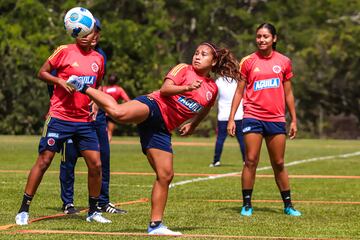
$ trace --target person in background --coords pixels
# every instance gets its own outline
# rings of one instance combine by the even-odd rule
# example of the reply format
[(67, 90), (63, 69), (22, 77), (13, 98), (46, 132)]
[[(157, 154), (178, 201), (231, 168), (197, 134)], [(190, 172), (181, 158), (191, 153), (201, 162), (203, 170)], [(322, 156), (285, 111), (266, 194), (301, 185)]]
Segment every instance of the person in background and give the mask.
[[(98, 206), (101, 212), (105, 212), (119, 214), (127, 213), (127, 211), (116, 207), (110, 201), (109, 193), (110, 177), (110, 147), (107, 128), (107, 122), (105, 112), (99, 109), (96, 114), (92, 115), (95, 119), (94, 124), (99, 143), (100, 151), (100, 156), (102, 168), (102, 180)], [(74, 143), (73, 139), (68, 139), (62, 149), (62, 157), (60, 167), (60, 173), (61, 197), (63, 204), (62, 208), (65, 214), (73, 214), (78, 212), (74, 204), (74, 192), (75, 170), (77, 159), (81, 156), (78, 149)], [(92, 45), (93, 49), (102, 55), (104, 59), (104, 69), (106, 69), (106, 64), (107, 58), (105, 53), (101, 48), (99, 44), (101, 28), (101, 24), (99, 19), (95, 18), (96, 22), (95, 27), (95, 36)]]
[[(30, 204), (44, 175), (56, 153), (60, 151), (64, 142), (71, 138), (76, 140), (77, 147), (87, 163), (88, 171), (89, 211), (86, 220), (89, 222), (94, 221), (102, 223), (110, 223), (111, 221), (103, 217), (98, 210), (98, 204), (101, 186), (101, 163), (99, 151), (99, 144), (95, 129), (91, 121), (89, 107), (90, 99), (76, 92), (66, 84), (66, 80), (74, 78), (86, 80), (89, 85), (96, 88), (100, 85), (104, 72), (104, 59), (100, 54), (93, 50), (91, 45), (95, 36), (95, 30), (93, 30), (87, 35), (80, 38), (76, 38), (76, 44), (61, 45), (54, 52), (45, 62), (39, 70), (38, 77), (43, 81), (54, 85), (54, 90), (50, 102), (50, 107), (47, 120), (46, 120), (42, 136), (40, 140), (37, 159), (29, 174), (22, 201), (19, 211), (15, 218), (16, 224), (21, 225), (27, 225), (29, 222), (29, 210)], [(56, 69), (56, 76), (50, 74)]]
[(276, 51), (277, 36), (275, 27), (269, 23), (263, 23), (256, 29), (256, 43), (259, 50), (243, 58), (240, 63), (240, 70), (242, 79), (239, 83), (232, 103), (228, 126), (228, 133), (233, 136), (236, 130), (236, 125), (234, 119), (240, 102), (244, 94), (244, 115), (242, 129), (245, 141), (246, 153), (245, 164), (243, 165), (242, 178), (242, 184), (243, 206), (240, 214), (246, 216), (251, 216), (253, 212), (251, 200), (256, 173), (256, 169), (258, 165), (262, 141), (264, 138), (267, 147), (272, 168), (273, 168), (276, 183), (280, 191), (284, 204), (284, 213), (293, 216), (299, 216), (302, 214), (292, 206), (288, 173), (284, 165), (284, 160), (286, 136), (285, 102), (291, 117), (291, 122), (289, 132), (290, 139), (294, 139), (297, 133), (295, 103), (291, 85), (291, 79), (293, 76), (291, 60), (287, 57)]
[[(102, 91), (112, 96), (117, 102), (121, 99), (124, 102), (126, 102), (130, 100), (130, 99), (127, 94), (123, 88), (117, 85), (117, 83), (119, 79), (118, 78), (115, 74), (111, 74), (108, 79), (108, 85), (102, 87)], [(109, 142), (111, 142), (114, 130), (115, 130), (116, 126), (116, 122), (109, 117), (107, 117), (107, 121), (108, 135)]]
[(153, 187), (151, 199), (151, 216), (148, 230), (148, 234), (182, 235), (181, 233), (170, 230), (163, 223), (163, 216), (168, 196), (169, 186), (174, 176), (173, 165), (173, 154), (170, 132), (179, 127), (179, 131), (183, 136), (191, 134), (202, 120), (208, 113), (215, 102), (218, 90), (214, 80), (210, 77), (210, 72), (239, 79), (240, 75), (237, 61), (229, 50), (225, 48), (219, 49), (213, 43), (203, 42), (197, 48), (193, 56), (191, 65), (185, 64), (180, 64), (171, 69), (165, 78), (160, 90), (145, 96), (141, 96), (120, 105), (110, 96), (103, 92), (88, 86), (80, 79), (71, 79), (67, 83), (72, 87), (88, 96), (113, 119), (120, 123), (137, 123), (143, 153), (147, 156), (148, 161), (156, 174), (156, 178)]
[[(219, 90), (218, 97), (218, 111), (217, 132), (217, 136), (213, 161), (208, 167), (217, 167), (221, 165), (220, 159), (222, 154), (223, 146), (227, 136), (227, 126), (230, 113), (232, 100), (236, 90), (237, 84), (237, 80), (226, 77), (219, 77), (216, 81)], [(242, 131), (241, 130), (243, 115), (243, 107), (241, 102), (238, 109), (237, 109), (235, 117), (236, 131), (235, 135), (236, 135), (243, 161), (245, 160), (245, 148)]]

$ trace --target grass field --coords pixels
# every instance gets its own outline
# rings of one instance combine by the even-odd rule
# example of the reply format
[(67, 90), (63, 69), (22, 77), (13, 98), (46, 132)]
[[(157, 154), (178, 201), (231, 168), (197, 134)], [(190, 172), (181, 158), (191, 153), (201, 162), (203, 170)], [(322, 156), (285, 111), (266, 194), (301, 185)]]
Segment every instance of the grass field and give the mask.
[[(222, 166), (217, 168), (208, 168), (212, 159), (214, 147), (214, 138), (174, 138), (175, 158), (174, 162), (175, 176), (170, 192), (164, 220), (166, 225), (174, 231), (181, 231), (189, 239), (327, 239), (360, 239), (360, 141), (330, 140), (296, 140), (287, 142), (286, 161), (288, 168), (295, 207), (304, 214), (297, 218), (284, 215), (281, 199), (273, 178), (265, 146), (263, 146), (253, 197), (254, 213), (252, 217), (243, 217), (239, 214), (242, 202), (240, 175), (242, 164), (238, 147), (234, 139), (227, 139), (222, 158)], [(36, 159), (39, 136), (0, 136), (0, 186), (1, 192), (0, 205), (0, 239), (135, 239), (150, 238), (145, 235), (150, 213), (150, 203), (146, 201), (150, 196), (154, 175), (140, 149), (137, 138), (114, 138), (111, 147), (111, 200), (130, 212), (125, 215), (116, 215), (104, 214), (114, 222), (106, 225), (85, 222), (86, 212), (71, 216), (62, 216), (59, 183), (59, 155), (57, 155), (45, 176), (32, 203), (30, 211), (30, 220), (39, 220), (23, 227), (14, 225), (14, 218), (19, 208), (28, 172)], [(75, 203), (78, 208), (83, 209), (87, 208), (87, 192), (86, 169), (84, 162), (81, 158), (76, 168)], [(152, 239), (167, 239), (170, 237), (152, 237)]]

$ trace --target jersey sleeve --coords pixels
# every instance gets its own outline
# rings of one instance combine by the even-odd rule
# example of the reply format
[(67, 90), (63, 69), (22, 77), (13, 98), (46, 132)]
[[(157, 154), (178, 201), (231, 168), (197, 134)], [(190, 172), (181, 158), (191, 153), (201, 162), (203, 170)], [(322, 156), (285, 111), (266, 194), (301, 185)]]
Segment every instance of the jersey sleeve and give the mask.
[(292, 63), (290, 59), (287, 59), (286, 64), (285, 62), (284, 77), (284, 81), (287, 81), (291, 79), (294, 75), (292, 69)]
[(62, 45), (58, 47), (48, 59), (48, 61), (50, 64), (52, 68), (52, 69), (56, 69), (60, 67), (66, 54), (66, 51), (68, 47), (67, 45)]
[(126, 92), (125, 91), (122, 87), (119, 87), (119, 98), (125, 101), (129, 101), (130, 99)]
[(249, 61), (250, 55), (249, 55), (245, 57), (240, 61), (239, 68), (240, 73), (243, 78), (247, 79), (249, 74)]
[(184, 78), (188, 65), (186, 64), (178, 64), (178, 65), (171, 69), (167, 75), (166, 75), (165, 79), (169, 79), (173, 81), (176, 85), (181, 85), (185, 80), (185, 78)]

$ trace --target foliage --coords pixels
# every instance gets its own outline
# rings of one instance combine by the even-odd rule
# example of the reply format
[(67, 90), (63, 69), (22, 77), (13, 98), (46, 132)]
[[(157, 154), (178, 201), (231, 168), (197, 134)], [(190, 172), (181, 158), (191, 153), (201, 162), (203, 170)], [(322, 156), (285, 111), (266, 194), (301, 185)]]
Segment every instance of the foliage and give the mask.
[[(76, 6), (88, 7), (102, 22), (103, 27), (101, 45), (108, 55), (107, 71), (118, 74), (121, 79), (121, 84), (129, 93), (133, 97), (153, 91), (160, 86), (163, 77), (170, 68), (180, 62), (189, 63), (196, 45), (203, 41), (211, 41), (221, 46), (230, 48), (240, 59), (256, 50), (254, 43), (255, 28), (262, 22), (272, 22), (277, 28), (279, 37), (278, 50), (292, 59), (296, 76), (293, 81), (293, 85), (296, 98), (300, 131), (305, 131), (311, 134), (319, 134), (319, 124), (326, 125), (329, 116), (341, 114), (356, 116), (360, 120), (359, 76), (360, 42), (357, 38), (360, 34), (360, 2), (356, 0), (343, 1), (337, 0), (312, 1), (308, 0), (285, 1), (279, 0), (215, 0), (211, 1), (173, 0), (133, 0), (113, 1), (109, 0), (65, 1), (43, 0), (21, 0), (15, 1), (5, 0), (0, 2), (0, 56), (2, 60), (0, 71), (2, 77), (0, 84), (0, 134), (28, 134), (39, 133), (48, 107), (48, 98), (45, 84), (35, 77), (39, 68), (56, 47), (74, 41), (63, 32), (62, 19), (67, 9)], [(216, 114), (212, 113), (205, 123), (200, 125), (199, 133), (209, 134), (209, 129), (214, 128)], [(324, 121), (320, 116), (320, 112), (324, 113)]]

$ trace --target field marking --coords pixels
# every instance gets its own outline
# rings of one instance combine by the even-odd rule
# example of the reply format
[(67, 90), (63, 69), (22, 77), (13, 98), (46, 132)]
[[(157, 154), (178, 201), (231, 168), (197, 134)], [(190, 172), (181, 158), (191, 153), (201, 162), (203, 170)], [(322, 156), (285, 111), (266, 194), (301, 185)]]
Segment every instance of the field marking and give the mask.
[[(123, 236), (133, 236), (154, 237), (163, 237), (167, 238), (171, 235), (149, 235), (146, 233), (119, 232), (87, 232), (83, 231), (53, 230), (17, 230), (17, 231), (6, 233), (9, 234), (16, 234), (20, 233), (21, 234), (61, 234), (96, 235), (100, 235)], [(293, 237), (285, 237), (279, 236), (275, 237), (263, 236), (249, 236), (221, 235), (199, 234), (184, 234), (180, 236), (172, 236), (170, 237), (183, 238), (203, 238), (208, 239), (206, 238), (225, 239), (281, 239), (304, 240), (329, 240), (342, 239), (340, 238), (315, 238)]]
[[(310, 179), (360, 179), (360, 176), (342, 175), (289, 175), (289, 178)], [(155, 173), (151, 172), (110, 172), (111, 175), (126, 175), (147, 176), (155, 176)], [(173, 175), (177, 176), (181, 176), (198, 177), (202, 176), (204, 177), (217, 176), (220, 174), (212, 173), (176, 173)], [(31, 171), (27, 170), (0, 170), (0, 173), (28, 173)], [(272, 174), (257, 174), (256, 177), (259, 178), (272, 178), (275, 176)], [(238, 177), (242, 176), (240, 172), (239, 172), (235, 174), (228, 177)], [(88, 174), (88, 172), (82, 171), (77, 171), (74, 173), (79, 174)], [(59, 174), (59, 171), (54, 171), (50, 170), (46, 173)]]
[[(70, 216), (68, 215), (63, 213), (59, 213), (57, 214), (46, 216), (36, 218), (29, 221), (29, 224), (40, 221), (48, 219), (52, 219), (66, 216)], [(142, 198), (137, 200), (132, 201), (116, 203), (114, 204), (115, 206), (126, 205), (134, 204), (139, 203), (143, 203), (148, 202), (148, 199), (146, 198)], [(18, 226), (17, 224), (10, 224), (6, 225), (0, 226), (0, 231), (2, 230), (6, 230), (13, 227)], [(80, 213), (87, 212), (88, 210), (88, 208), (86, 208), (79, 211)]]
[[(334, 201), (310, 200), (291, 200), (292, 202), (299, 203), (319, 204), (332, 204), (351, 205), (360, 205), (360, 202), (344, 201)], [(281, 200), (251, 200), (252, 202), (265, 203), (283, 203), (283, 201)], [(205, 201), (212, 202), (243, 202), (243, 200), (226, 199), (222, 200), (221, 199), (219, 200), (207, 200)]]
[[(318, 161), (327, 160), (338, 158), (346, 158), (360, 155), (360, 151), (355, 152), (337, 155), (333, 155), (321, 157), (317, 157), (308, 159), (298, 160), (285, 164), (286, 167), (291, 166), (312, 162)], [(240, 172), (231, 172), (233, 173), (220, 174), (218, 175), (199, 178), (197, 178), (190, 180), (186, 180), (170, 184), (169, 188), (173, 188), (177, 186), (183, 185), (196, 182), (211, 180), (222, 178), (229, 177), (240, 174)], [(260, 171), (272, 169), (272, 167), (270, 166), (264, 166), (266, 167), (258, 168), (256, 172)]]
[[(215, 146), (215, 143), (211, 142), (188, 142), (176, 141), (171, 144), (174, 146), (211, 146), (211, 147)], [(134, 141), (128, 140), (130, 141), (122, 140), (112, 140), (111, 144), (124, 145), (140, 145), (140, 140), (138, 141)], [(238, 146), (238, 143), (226, 143), (226, 146)]]

